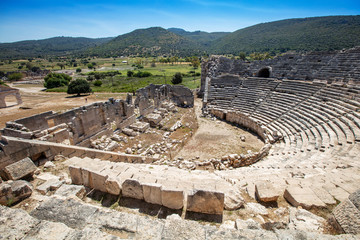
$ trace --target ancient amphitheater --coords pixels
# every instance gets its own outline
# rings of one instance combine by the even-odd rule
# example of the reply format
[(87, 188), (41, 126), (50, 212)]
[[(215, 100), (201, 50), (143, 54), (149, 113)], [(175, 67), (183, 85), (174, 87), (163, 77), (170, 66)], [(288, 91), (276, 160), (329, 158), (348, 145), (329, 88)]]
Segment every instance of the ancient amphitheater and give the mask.
[[(1, 133), (0, 151), (1, 187), (1, 204), (13, 207), (0, 206), (0, 239), (211, 239), (360, 239), (360, 165), (358, 161), (360, 134), (360, 47), (331, 53), (289, 54), (265, 61), (246, 62), (214, 56), (202, 64), (202, 82), (199, 94), (202, 98), (202, 116), (212, 121), (224, 121), (255, 133), (265, 143), (259, 151), (242, 154), (231, 152), (222, 157), (204, 160), (172, 158), (193, 136), (196, 127), (185, 121), (190, 118), (194, 100), (192, 92), (184, 87), (164, 85), (160, 86), (151, 85), (138, 91), (135, 102), (129, 94), (126, 100), (110, 99), (106, 102), (95, 103), (61, 113), (49, 112), (8, 122)], [(124, 150), (120, 147), (147, 134), (155, 143), (144, 149), (145, 139)], [(184, 131), (180, 138), (175, 139), (176, 132), (185, 127), (189, 131)], [(111, 202), (111, 208), (104, 198)]]

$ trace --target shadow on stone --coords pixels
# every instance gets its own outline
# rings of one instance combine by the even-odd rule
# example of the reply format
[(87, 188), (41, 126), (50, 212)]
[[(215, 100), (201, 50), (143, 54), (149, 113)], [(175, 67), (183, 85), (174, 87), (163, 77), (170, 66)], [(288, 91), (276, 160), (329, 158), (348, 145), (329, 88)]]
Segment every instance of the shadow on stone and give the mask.
[(119, 200), (119, 196), (114, 195), (107, 193), (102, 192), (97, 190), (92, 190), (94, 191), (90, 191), (87, 196), (88, 197), (96, 201), (100, 202), (102, 206), (106, 207), (110, 207)]
[(209, 214), (193, 212), (187, 211), (185, 215), (185, 219), (200, 221), (214, 222), (218, 223), (222, 223), (223, 217), (223, 215), (217, 214)]
[(140, 213), (141, 213), (152, 216), (158, 216), (156, 217), (165, 219), (168, 215), (177, 214), (181, 216), (182, 210), (176, 210), (164, 207), (164, 206), (148, 203), (142, 200), (132, 198), (122, 197), (119, 200), (119, 206), (125, 207), (127, 208), (138, 209)]
[(261, 201), (258, 197), (256, 193), (255, 196), (256, 201), (262, 205), (267, 208), (278, 208), (278, 204), (277, 201), (273, 201), (267, 202)]

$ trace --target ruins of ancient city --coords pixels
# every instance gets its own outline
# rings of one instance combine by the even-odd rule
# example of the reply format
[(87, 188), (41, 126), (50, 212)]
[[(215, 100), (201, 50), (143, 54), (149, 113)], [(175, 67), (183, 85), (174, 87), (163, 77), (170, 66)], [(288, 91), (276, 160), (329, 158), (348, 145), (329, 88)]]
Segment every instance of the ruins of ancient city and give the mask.
[[(250, 62), (230, 59), (220, 56), (212, 56), (201, 64), (201, 88), (196, 92), (179, 85), (150, 85), (122, 98), (87, 103), (82, 106), (62, 111), (49, 111), (8, 121), (1, 131), (0, 152), (0, 239), (61, 239), (359, 239), (360, 229), (360, 146), (360, 47), (340, 51), (299, 54), (286, 54), (271, 59)], [(26, 103), (15, 88), (0, 87), (0, 111), (6, 111), (5, 96), (9, 94), (16, 96), (18, 107)]]

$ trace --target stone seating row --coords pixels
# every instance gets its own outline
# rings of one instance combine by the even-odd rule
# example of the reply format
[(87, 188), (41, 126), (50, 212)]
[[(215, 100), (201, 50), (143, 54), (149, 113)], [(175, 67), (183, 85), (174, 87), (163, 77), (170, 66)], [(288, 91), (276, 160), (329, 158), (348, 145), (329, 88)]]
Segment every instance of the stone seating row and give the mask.
[[(66, 165), (68, 165), (70, 174), (73, 184), (81, 185), (107, 193), (143, 200), (149, 203), (161, 205), (171, 209), (181, 209), (185, 207), (187, 211), (199, 212), (210, 214), (221, 214), (224, 208), (225, 194), (233, 189), (229, 183), (212, 173), (200, 174), (195, 171), (191, 172), (175, 168), (170, 168), (166, 166), (132, 164), (117, 162), (102, 161), (98, 159), (82, 158), (74, 157), (66, 161)], [(205, 205), (203, 201), (209, 202)]]

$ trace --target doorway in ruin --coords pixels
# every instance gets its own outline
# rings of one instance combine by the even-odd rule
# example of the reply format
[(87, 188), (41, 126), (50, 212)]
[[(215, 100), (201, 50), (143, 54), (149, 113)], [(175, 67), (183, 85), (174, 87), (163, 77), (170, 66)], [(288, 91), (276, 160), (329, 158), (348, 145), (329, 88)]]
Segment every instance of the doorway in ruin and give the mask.
[(5, 101), (6, 107), (9, 107), (14, 106), (18, 104), (19, 104), (17, 99), (16, 96), (11, 94), (12, 95), (9, 95), (5, 96)]
[(271, 75), (271, 69), (270, 67), (266, 67), (264, 68), (263, 68), (259, 70), (257, 75), (258, 77), (269, 78)]

